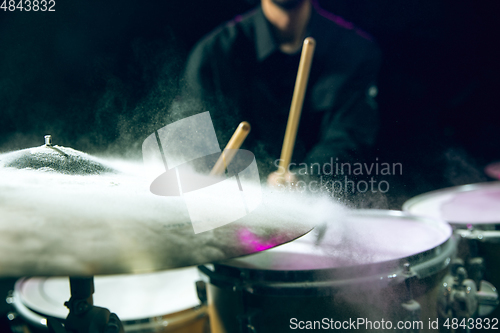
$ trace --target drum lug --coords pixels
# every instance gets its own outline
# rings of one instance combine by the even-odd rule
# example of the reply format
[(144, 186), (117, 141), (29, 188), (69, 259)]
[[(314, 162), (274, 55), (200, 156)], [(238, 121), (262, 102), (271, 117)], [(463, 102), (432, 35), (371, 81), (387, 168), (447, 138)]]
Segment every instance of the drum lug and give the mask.
[(255, 328), (253, 321), (253, 318), (258, 314), (259, 310), (255, 309), (247, 309), (246, 313), (237, 317), (240, 325), (240, 332), (243, 333), (256, 333), (257, 331)]
[[(416, 322), (420, 321), (420, 319), (421, 307), (419, 303), (413, 299), (411, 299), (401, 304), (401, 308), (403, 309), (404, 313), (403, 317), (404, 317), (403, 321)], [(419, 331), (418, 326), (417, 328), (413, 328), (408, 330), (407, 332), (412, 333), (418, 333)]]
[(452, 264), (450, 275), (445, 276), (441, 289), (440, 296), (438, 300), (438, 311), (440, 316), (444, 318), (457, 318), (459, 321), (473, 317), (478, 309), (478, 303), (476, 283), (472, 280), (467, 278), (467, 272), (463, 266), (463, 260), (459, 259), (455, 259)]
[(207, 298), (207, 293), (206, 282), (202, 280), (198, 280), (200, 281), (196, 281), (196, 287), (197, 295), (199, 299), (202, 304), (207, 304), (208, 296)]
[(48, 332), (51, 333), (66, 333), (66, 331), (64, 327), (60, 322), (55, 319), (51, 318), (47, 318), (47, 322)]
[[(416, 274), (412, 271), (409, 263), (405, 263), (403, 266), (403, 276), (407, 277), (405, 278), (406, 292), (407, 290), (405, 301), (400, 305), (403, 311), (403, 315), (404, 319), (412, 322), (420, 320), (421, 307), (419, 303), (413, 299), (412, 287), (412, 283), (417, 279)], [(415, 333), (419, 332), (419, 328), (413, 328), (415, 329), (408, 330), (408, 332)]]
[(469, 318), (476, 312), (477, 308), (477, 302), (476, 298), (477, 290), (475, 283), (471, 280), (467, 278), (467, 271), (462, 267), (457, 270), (457, 274), (455, 278), (455, 282), (453, 286), (452, 291), (450, 295), (450, 300), (453, 316), (460, 319), (465, 318)]
[(467, 272), (471, 279), (475, 282), (477, 287), (479, 288), (480, 287), (480, 283), (483, 278), (485, 270), (485, 266), (484, 259), (480, 257), (474, 257), (476, 258), (471, 258), (468, 262), (468, 268)]
[(488, 282), (483, 280), (484, 275), (486, 267), (485, 266), (484, 259), (481, 257), (477, 257), (469, 260), (468, 263), (468, 269), (467, 271), (474, 282), (478, 290), (476, 293), (476, 299), (478, 304), (477, 311), (477, 315), (481, 317), (486, 316), (490, 314), (495, 310), (499, 303), (498, 298), (498, 293), (496, 289), (492, 284)]
[(407, 292), (405, 301), (408, 302), (413, 300), (413, 298), (412, 285), (417, 278), (417, 276), (413, 270), (411, 268), (409, 263), (405, 263), (403, 266), (403, 270), (402, 275), (405, 279), (406, 290)]
[(249, 271), (245, 270), (240, 272), (240, 276), (241, 282), (234, 286), (235, 289), (241, 291), (242, 295), (243, 307), (243, 314), (237, 316), (238, 320), (240, 324), (240, 333), (257, 333), (255, 326), (254, 320), (255, 316), (262, 310), (247, 306), (250, 303), (248, 297), (254, 292), (251, 286), (246, 281), (250, 280)]

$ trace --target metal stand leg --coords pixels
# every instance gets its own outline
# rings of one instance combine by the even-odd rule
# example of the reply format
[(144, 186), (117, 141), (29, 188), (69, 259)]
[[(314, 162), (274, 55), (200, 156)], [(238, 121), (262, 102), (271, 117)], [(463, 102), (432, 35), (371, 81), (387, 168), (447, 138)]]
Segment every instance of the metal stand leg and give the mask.
[(59, 322), (55, 320), (48, 319), (47, 323), (50, 333), (124, 333), (123, 326), (116, 314), (110, 312), (108, 309), (94, 306), (92, 295), (94, 292), (94, 286), (93, 277), (85, 277), (83, 278), (70, 278), (71, 297), (69, 301), (65, 302), (65, 306), (70, 310), (68, 317), (66, 318), (64, 326)]

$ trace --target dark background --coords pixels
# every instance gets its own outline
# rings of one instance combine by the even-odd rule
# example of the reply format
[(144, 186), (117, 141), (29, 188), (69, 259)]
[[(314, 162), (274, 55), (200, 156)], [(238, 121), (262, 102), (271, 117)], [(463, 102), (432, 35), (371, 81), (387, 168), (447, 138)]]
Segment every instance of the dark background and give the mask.
[[(0, 152), (41, 145), (45, 134), (53, 134), (54, 143), (93, 153), (115, 154), (140, 157), (142, 140), (155, 129), (163, 127), (167, 110), (177, 93), (178, 81), (189, 51), (196, 41), (218, 25), (251, 8), (248, 2), (235, 0), (203, 1), (74, 0), (56, 2), (55, 12), (0, 12)], [(374, 154), (381, 162), (402, 162), (404, 174), (392, 180), (400, 187), (416, 193), (444, 186), (486, 180), (482, 170), (486, 164), (500, 159), (500, 123), (497, 105), (499, 85), (498, 17), (500, 6), (499, 1), (404, 0), (321, 0), (322, 7), (352, 22), (372, 35), (382, 48), (384, 61), (380, 75), (378, 101), (382, 119), (382, 128)]]

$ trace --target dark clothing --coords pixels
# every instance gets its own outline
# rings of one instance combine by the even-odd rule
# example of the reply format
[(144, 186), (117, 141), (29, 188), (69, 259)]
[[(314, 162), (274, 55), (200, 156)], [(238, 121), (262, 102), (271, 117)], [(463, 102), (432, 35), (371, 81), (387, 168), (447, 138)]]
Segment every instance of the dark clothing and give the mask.
[[(180, 111), (184, 116), (210, 110), (221, 148), (225, 146), (237, 125), (245, 120), (251, 124), (252, 129), (243, 147), (252, 151), (261, 167), (270, 166), (265, 172), (275, 171), (275, 161), (279, 159), (288, 117), (301, 52), (290, 56), (281, 52), (273, 36), (272, 29), (260, 7), (224, 25), (200, 41), (192, 51), (187, 64), (184, 80), (185, 88), (178, 108), (174, 107), (173, 112)], [(313, 8), (307, 31), (317, 42), (293, 156), (293, 162), (326, 163), (337, 158), (341, 161), (356, 159), (373, 144), (378, 127), (378, 115), (373, 97), (376, 93), (375, 81), (380, 61), (380, 52), (377, 46), (358, 31), (326, 17)]]

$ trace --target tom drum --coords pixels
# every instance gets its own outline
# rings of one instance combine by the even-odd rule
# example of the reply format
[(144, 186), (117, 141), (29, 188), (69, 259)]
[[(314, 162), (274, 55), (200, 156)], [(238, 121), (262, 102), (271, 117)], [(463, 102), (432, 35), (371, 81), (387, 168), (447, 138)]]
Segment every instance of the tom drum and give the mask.
[(313, 232), (290, 243), (253, 255), (210, 265), (199, 266), (200, 270), (208, 277), (208, 297), (212, 333), (233, 332), (285, 332), (300, 329), (360, 329), (364, 331), (380, 331), (383, 327), (395, 331), (403, 325), (423, 325), (417, 328), (424, 332), (429, 326), (429, 319), (436, 320), (436, 294), (441, 281), (455, 252), (455, 244), (450, 226), (427, 218), (411, 216), (402, 212), (378, 210), (368, 210), (350, 213), (341, 220), (331, 222), (324, 233), (319, 237)]
[[(95, 292), (93, 296), (95, 305), (107, 308), (118, 315), (124, 326), (125, 332), (144, 333), (156, 332), (183, 333), (193, 332), (202, 333), (208, 326), (208, 322), (206, 306), (198, 299), (195, 282), (201, 278), (195, 267), (187, 268), (156, 273), (135, 275), (100, 276), (94, 278)], [(13, 306), (18, 319), (14, 320), (14, 330), (20, 330), (24, 332), (40, 332), (47, 331), (46, 318), (50, 316), (54, 318), (63, 319), (68, 315), (68, 309), (63, 305), (70, 297), (69, 279), (61, 277), (49, 278), (27, 278), (21, 279), (16, 282), (14, 291), (8, 300)]]

